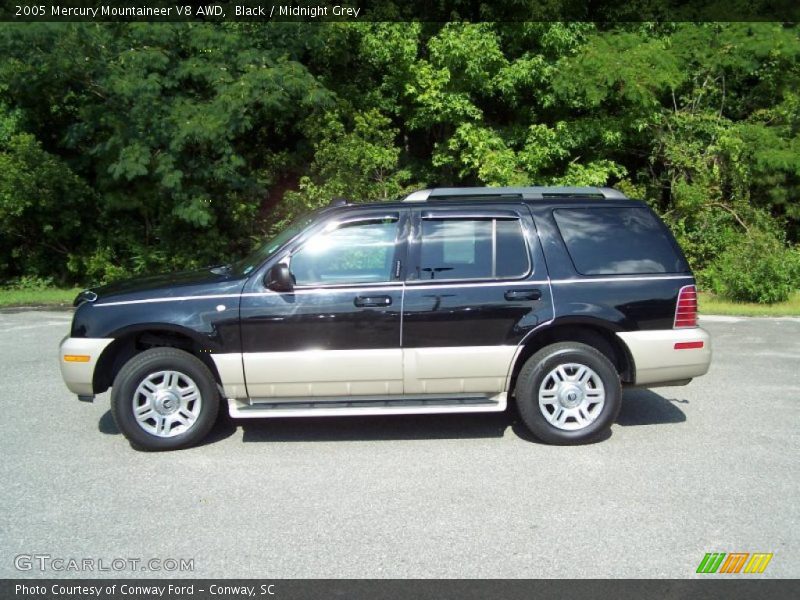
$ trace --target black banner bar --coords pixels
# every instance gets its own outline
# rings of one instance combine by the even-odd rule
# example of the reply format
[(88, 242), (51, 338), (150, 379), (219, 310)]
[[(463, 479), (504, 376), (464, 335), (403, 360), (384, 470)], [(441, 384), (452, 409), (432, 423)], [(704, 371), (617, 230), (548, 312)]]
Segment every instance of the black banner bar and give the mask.
[(319, 599), (374, 600), (412, 599), (417, 600), (543, 600), (568, 598), (577, 600), (603, 598), (626, 599), (657, 598), (727, 600), (758, 598), (764, 600), (797, 597), (797, 580), (764, 580), (746, 576), (685, 580), (303, 580), (267, 579), (213, 580), (209, 579), (135, 580), (124, 579), (74, 580), (0, 580), (0, 597), (4, 600), (156, 600), (160, 599), (177, 600), (234, 599), (259, 598), (263, 600), (315, 600)]
[(796, 22), (800, 13), (800, 2), (795, 0), (510, 0), (503, 2), (488, 0), (332, 0), (226, 0), (201, 2), (185, 0), (0, 0), (0, 21), (31, 22), (83, 21), (152, 22), (188, 21), (207, 22), (335, 21), (356, 22), (379, 21), (424, 21), (435, 22), (458, 21), (492, 21), (507, 22), (530, 21), (586, 21), (603, 22), (682, 21), (689, 22), (732, 21), (771, 21)]

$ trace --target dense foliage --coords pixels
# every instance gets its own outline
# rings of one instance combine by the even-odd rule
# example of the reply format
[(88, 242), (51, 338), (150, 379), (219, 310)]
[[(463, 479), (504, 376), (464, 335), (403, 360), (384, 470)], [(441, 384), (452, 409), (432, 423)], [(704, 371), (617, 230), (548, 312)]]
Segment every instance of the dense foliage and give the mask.
[(628, 24), (603, 27), (587, 23), (447, 23), (99, 24), (3, 24), (0, 28), (0, 281), (51, 279), (58, 283), (93, 283), (129, 274), (222, 262), (249, 249), (294, 215), (340, 195), (358, 200), (394, 198), (409, 190), (434, 185), (577, 184), (615, 186), (650, 203), (672, 227), (704, 285), (734, 298), (774, 302), (798, 286), (800, 219), (800, 42), (797, 28), (776, 23)]

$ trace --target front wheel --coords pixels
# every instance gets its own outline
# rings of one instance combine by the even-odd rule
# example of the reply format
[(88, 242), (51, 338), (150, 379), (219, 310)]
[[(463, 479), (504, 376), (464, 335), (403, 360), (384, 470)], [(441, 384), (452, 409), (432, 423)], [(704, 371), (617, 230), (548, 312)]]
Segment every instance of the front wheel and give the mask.
[(547, 443), (564, 445), (588, 443), (599, 437), (608, 430), (617, 417), (621, 406), (621, 383), (615, 367), (606, 356), (593, 347), (578, 342), (561, 342), (543, 348), (526, 361), (517, 379), (516, 392), (518, 410), (525, 424), (537, 438)]
[(167, 450), (183, 448), (196, 444), (206, 436), (215, 422), (219, 406), (219, 395), (214, 378), (206, 365), (196, 357), (176, 348), (161, 347), (147, 350), (131, 358), (121, 369), (114, 380), (111, 397), (112, 414), (118, 427), (135, 447), (146, 450)]

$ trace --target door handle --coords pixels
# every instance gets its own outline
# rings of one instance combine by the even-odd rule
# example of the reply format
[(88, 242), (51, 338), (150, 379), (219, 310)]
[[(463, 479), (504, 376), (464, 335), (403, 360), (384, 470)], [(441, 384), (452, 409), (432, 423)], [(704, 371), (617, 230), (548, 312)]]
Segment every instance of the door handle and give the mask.
[(541, 297), (541, 291), (538, 289), (531, 289), (527, 290), (507, 290), (504, 295), (505, 299), (508, 301), (531, 300), (539, 300)]
[(355, 306), (360, 307), (384, 307), (392, 305), (392, 298), (386, 294), (381, 296), (357, 296), (354, 301)]

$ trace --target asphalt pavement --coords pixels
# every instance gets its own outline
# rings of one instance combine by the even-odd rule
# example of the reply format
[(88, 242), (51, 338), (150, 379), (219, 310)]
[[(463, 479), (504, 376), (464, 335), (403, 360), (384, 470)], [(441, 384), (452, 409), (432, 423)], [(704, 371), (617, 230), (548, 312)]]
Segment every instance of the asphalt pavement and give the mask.
[[(362, 578), (692, 577), (706, 552), (767, 552), (775, 554), (762, 577), (800, 577), (800, 319), (705, 318), (702, 323), (713, 335), (714, 359), (710, 373), (685, 387), (625, 391), (622, 412), (609, 438), (585, 447), (552, 447), (537, 443), (525, 432), (513, 407), (505, 414), (235, 421), (222, 419), (203, 446), (172, 453), (135, 452), (112, 424), (107, 393), (91, 404), (79, 402), (63, 385), (58, 371), (57, 344), (68, 331), (69, 312), (7, 311), (0, 314), (0, 577), (84, 577), (127, 576), (167, 577)], [(69, 559), (94, 561), (93, 571), (71, 571)]]

